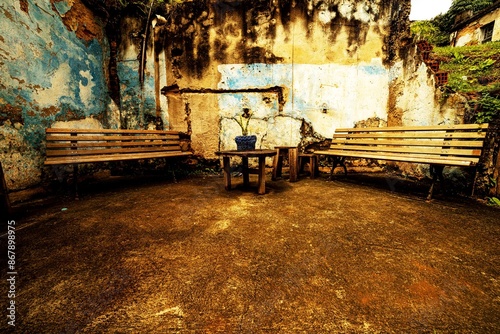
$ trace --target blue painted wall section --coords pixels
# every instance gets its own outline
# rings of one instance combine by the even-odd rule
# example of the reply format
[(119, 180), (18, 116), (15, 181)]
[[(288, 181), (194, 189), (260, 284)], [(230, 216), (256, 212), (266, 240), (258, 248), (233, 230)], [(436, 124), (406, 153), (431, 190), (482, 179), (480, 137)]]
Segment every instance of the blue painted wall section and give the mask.
[(147, 125), (155, 122), (156, 112), (156, 105), (154, 91), (155, 84), (152, 75), (145, 74), (144, 90), (141, 89), (141, 85), (139, 79), (139, 61), (133, 60), (123, 61), (118, 63), (118, 74), (121, 86), (121, 92), (122, 124), (124, 127), (132, 129), (137, 128), (142, 128)]
[[(326, 138), (331, 137), (335, 126), (353, 126), (361, 120), (371, 118), (387, 119), (388, 87), (389, 70), (376, 60), (370, 64), (341, 65), (337, 64), (243, 64), (219, 65), (218, 69), (222, 77), (217, 87), (228, 90), (243, 90), (251, 88), (263, 88), (276, 86), (283, 87), (285, 94), (285, 104), (280, 108), (277, 102), (277, 97), (260, 94), (220, 94), (219, 99), (219, 107), (221, 118), (228, 120), (238, 115), (244, 107), (254, 111), (254, 123), (256, 127), (257, 135), (266, 139), (261, 144), (270, 147), (277, 145), (298, 145), (303, 138), (300, 132), (303, 122), (308, 123), (314, 132)], [(220, 138), (223, 147), (230, 147), (234, 135), (238, 130), (232, 121), (223, 122)], [(260, 125), (256, 124), (260, 120)]]
[(15, 126), (23, 142), (16, 141), (12, 150), (0, 153), (8, 175), (10, 164), (16, 164), (11, 158), (18, 150), (31, 151), (35, 157), (39, 166), (42, 162), (44, 130), (56, 121), (67, 121), (93, 117), (105, 120), (107, 106), (109, 102), (105, 74), (103, 70), (106, 54), (101, 41), (96, 40), (86, 41), (79, 39), (63, 22), (61, 16), (69, 11), (73, 2), (65, 1), (55, 2), (53, 7), (49, 0), (40, 1), (28, 0), (27, 7), (21, 8), (19, 0), (0, 3), (0, 126), (2, 133), (10, 133), (4, 127)]

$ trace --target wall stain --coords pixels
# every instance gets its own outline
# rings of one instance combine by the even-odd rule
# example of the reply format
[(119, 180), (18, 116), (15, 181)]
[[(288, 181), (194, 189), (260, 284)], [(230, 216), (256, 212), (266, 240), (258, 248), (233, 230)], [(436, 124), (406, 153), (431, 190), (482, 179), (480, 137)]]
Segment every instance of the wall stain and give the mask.
[[(160, 32), (164, 42), (163, 47), (171, 57), (172, 72), (177, 79), (187, 76), (201, 80), (213, 60), (222, 63), (256, 63), (275, 64), (284, 62), (283, 58), (274, 54), (273, 49), (277, 35), (277, 27), (281, 26), (286, 35), (285, 40), (289, 41), (293, 38), (291, 26), (295, 24), (303, 25), (308, 38), (314, 38), (314, 31), (320, 29), (327, 34), (332, 43), (341, 42), (338, 38), (347, 34), (347, 51), (350, 57), (356, 57), (358, 50), (366, 43), (370, 32), (380, 34), (382, 39), (390, 41), (386, 54), (376, 54), (387, 63), (395, 60), (400, 44), (398, 34), (408, 27), (406, 12), (410, 8), (408, 0), (394, 6), (394, 1), (384, 0), (376, 2), (341, 2), (330, 0), (319, 1), (305, 0), (292, 0), (224, 1), (194, 1), (175, 6), (164, 16), (168, 18), (168, 24)], [(391, 25), (386, 32), (375, 23), (387, 17), (391, 18)], [(211, 39), (211, 28), (215, 31)], [(397, 22), (392, 22), (394, 16)], [(396, 13), (403, 10), (403, 14)]]
[(21, 10), (26, 13), (29, 14), (29, 5), (27, 0), (19, 0)]
[(87, 8), (83, 3), (76, 1), (67, 12), (61, 15), (63, 22), (69, 31), (74, 31), (78, 38), (84, 41), (89, 42), (95, 39), (103, 39), (102, 28), (102, 24), (97, 21), (95, 16), (90, 9)]
[[(175, 84), (170, 86), (166, 86), (161, 89), (161, 94), (166, 96), (170, 95), (185, 94), (224, 94), (247, 93), (273, 93), (277, 94), (278, 99), (279, 111), (281, 113), (286, 102), (285, 98), (284, 89), (283, 87), (277, 86), (265, 88), (257, 88), (235, 89), (207, 89), (209, 88), (197, 89), (185, 88), (179, 89), (178, 85)], [(267, 99), (265, 103), (269, 103)]]
[(13, 123), (22, 123), (22, 107), (21, 107), (17, 105), (8, 104), (4, 104), (0, 110), (0, 123), (5, 123), (3, 122), (9, 121)]

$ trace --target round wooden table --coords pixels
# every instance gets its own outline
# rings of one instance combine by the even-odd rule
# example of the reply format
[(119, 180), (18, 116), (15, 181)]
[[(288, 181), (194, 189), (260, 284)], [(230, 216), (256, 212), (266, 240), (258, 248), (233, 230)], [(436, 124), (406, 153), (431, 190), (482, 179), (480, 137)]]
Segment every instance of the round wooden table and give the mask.
[(248, 158), (259, 158), (257, 171), (258, 177), (258, 185), (257, 194), (265, 194), (265, 158), (277, 155), (276, 150), (260, 149), (255, 150), (241, 151), (236, 150), (220, 151), (214, 153), (223, 158), (223, 166), (225, 186), (225, 190), (231, 190), (231, 182), (230, 159), (232, 157), (238, 157), (242, 158), (243, 170), (243, 183), (245, 187), (249, 187), (249, 176), (250, 170), (248, 166)]

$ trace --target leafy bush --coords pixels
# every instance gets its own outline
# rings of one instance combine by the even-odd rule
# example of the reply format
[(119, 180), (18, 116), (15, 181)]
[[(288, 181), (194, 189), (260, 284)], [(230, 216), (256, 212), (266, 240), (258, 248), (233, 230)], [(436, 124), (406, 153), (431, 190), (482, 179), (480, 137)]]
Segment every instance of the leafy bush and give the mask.
[[(449, 72), (449, 82), (447, 86), (453, 91), (461, 93), (469, 93), (473, 92), (486, 93), (491, 93), (497, 91), (500, 87), (500, 42), (493, 42), (484, 44), (471, 46), (457, 47), (436, 47), (433, 51), (435, 58), (441, 61), (441, 70)], [(496, 94), (489, 94), (493, 96)]]
[(483, 93), (482, 97), (478, 102), (478, 108), (479, 110), (476, 116), (476, 122), (480, 124), (482, 123), (486, 123), (490, 122), (499, 116), (500, 108), (500, 99), (491, 96), (487, 93)]

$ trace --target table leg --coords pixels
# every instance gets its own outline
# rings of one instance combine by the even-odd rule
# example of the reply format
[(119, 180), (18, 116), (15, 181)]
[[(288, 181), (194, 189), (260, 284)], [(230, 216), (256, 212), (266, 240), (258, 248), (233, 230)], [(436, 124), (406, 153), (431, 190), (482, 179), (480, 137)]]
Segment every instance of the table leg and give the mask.
[(289, 168), (290, 182), (295, 182), (297, 181), (298, 173), (298, 148), (289, 148), (288, 152), (289, 162)]
[(248, 187), (249, 185), (249, 172), (248, 157), (242, 157), (243, 177), (243, 183), (244, 187)]
[(280, 149), (278, 149), (280, 148), (276, 149), (277, 153), (274, 157), (273, 164), (272, 180), (274, 181), (279, 177), (281, 177), (282, 165), (283, 157), (282, 157)]
[(310, 159), (310, 178), (313, 179), (317, 176), (318, 172), (317, 160), (317, 156), (312, 156), (308, 159)]
[(265, 194), (266, 189), (265, 186), (265, 176), (266, 178), (265, 171), (265, 157), (259, 157), (258, 177), (258, 194)]
[(227, 190), (231, 190), (231, 186), (230, 161), (230, 157), (223, 157), (223, 167), (224, 173), (225, 189)]

